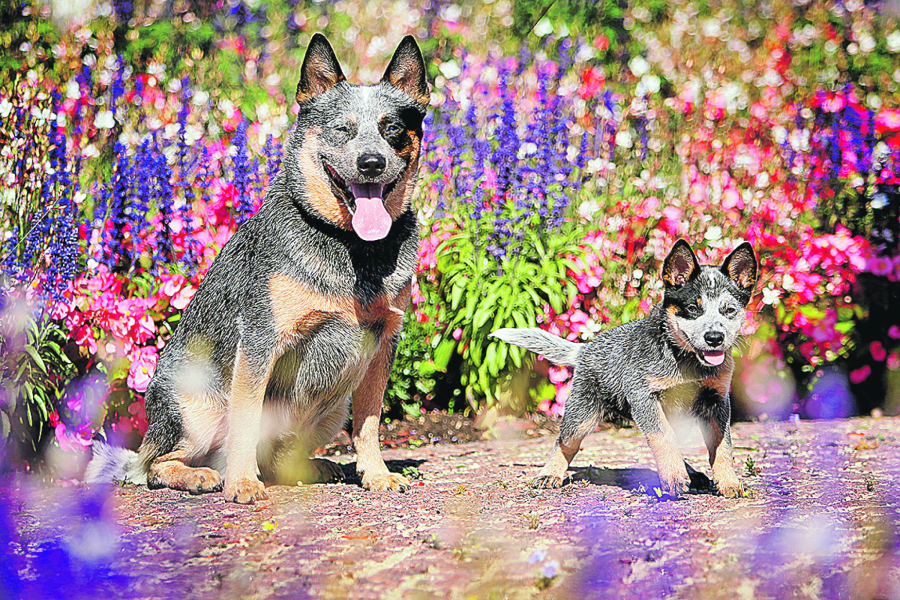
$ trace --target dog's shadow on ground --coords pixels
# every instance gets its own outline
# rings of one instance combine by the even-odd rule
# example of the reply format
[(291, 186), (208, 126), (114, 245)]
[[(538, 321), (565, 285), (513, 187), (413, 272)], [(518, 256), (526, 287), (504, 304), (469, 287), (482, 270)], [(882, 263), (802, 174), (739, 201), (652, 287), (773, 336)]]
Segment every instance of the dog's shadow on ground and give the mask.
[[(626, 490), (658, 497), (667, 496), (660, 493), (660, 480), (656, 470), (641, 468), (598, 468), (590, 466), (588, 467), (569, 467), (574, 473), (567, 479), (567, 483), (576, 483), (582, 481), (595, 485), (615, 486)], [(691, 482), (688, 493), (707, 494), (716, 494), (717, 490), (715, 485), (709, 477), (689, 467), (688, 471)]]
[[(402, 460), (386, 460), (385, 463), (389, 471), (403, 475), (410, 480), (421, 479), (421, 475), (418, 471), (418, 467), (427, 461), (423, 459), (404, 459)], [(339, 464), (344, 474), (344, 479), (343, 483), (347, 484), (362, 485), (362, 481), (357, 471), (357, 462)]]

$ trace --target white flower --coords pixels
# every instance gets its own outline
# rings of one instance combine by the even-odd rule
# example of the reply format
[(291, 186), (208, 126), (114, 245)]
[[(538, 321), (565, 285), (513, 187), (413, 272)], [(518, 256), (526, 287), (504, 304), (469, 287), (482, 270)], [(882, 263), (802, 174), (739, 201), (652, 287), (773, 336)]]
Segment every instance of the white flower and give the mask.
[(439, 68), (440, 72), (448, 79), (452, 79), (460, 75), (462, 71), (458, 64), (455, 61), (451, 60), (441, 64)]
[(642, 56), (638, 55), (629, 60), (629, 68), (635, 76), (639, 78), (649, 72), (651, 66)]
[(625, 131), (620, 131), (616, 134), (615, 141), (616, 146), (626, 148), (631, 148), (633, 144), (631, 135), (630, 131), (624, 130)]
[(704, 236), (706, 240), (714, 241), (720, 239), (722, 235), (722, 228), (718, 226), (710, 226), (706, 231)]
[(887, 35), (885, 39), (888, 52), (895, 53), (900, 52), (900, 30), (895, 30)]
[(80, 87), (76, 80), (70, 79), (66, 85), (66, 97), (70, 99), (77, 99), (81, 97)]
[(99, 129), (112, 129), (115, 125), (115, 120), (112, 111), (106, 110), (102, 110), (97, 113), (93, 122), (95, 127)]
[(764, 304), (769, 305), (773, 305), (778, 303), (781, 293), (780, 291), (770, 287), (767, 287), (762, 290)]
[(655, 75), (647, 74), (641, 78), (641, 82), (645, 89), (648, 94), (654, 94), (659, 91), (661, 82), (659, 77)]
[(544, 17), (534, 26), (533, 30), (534, 34), (539, 37), (543, 37), (553, 33), (553, 26), (549, 19)]
[(9, 101), (7, 98), (2, 98), (0, 101), (0, 117), (4, 118), (4, 119), (8, 117), (12, 110), (13, 105)]

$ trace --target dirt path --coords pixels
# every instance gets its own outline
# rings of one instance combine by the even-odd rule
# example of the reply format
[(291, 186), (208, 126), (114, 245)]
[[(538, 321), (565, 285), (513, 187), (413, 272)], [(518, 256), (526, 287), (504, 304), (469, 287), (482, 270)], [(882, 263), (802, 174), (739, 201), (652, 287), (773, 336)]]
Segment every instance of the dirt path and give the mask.
[[(737, 465), (753, 497), (732, 501), (707, 493), (691, 494), (679, 501), (659, 501), (651, 489), (658, 484), (646, 442), (632, 429), (592, 433), (574, 462), (576, 482), (559, 490), (532, 490), (525, 485), (552, 448), (553, 438), (511, 439), (385, 452), (392, 468), (423, 476), (408, 494), (370, 493), (352, 484), (269, 488), (270, 500), (250, 508), (224, 503), (219, 494), (199, 497), (166, 490), (152, 492), (143, 487), (36, 489), (23, 484), (6, 492), (3, 541), (9, 548), (0, 576), (7, 597), (117, 598), (462, 598), (900, 598), (900, 417), (800, 423), (740, 424), (734, 428)], [(685, 444), (686, 458), (700, 469), (707, 457), (696, 437)], [(353, 454), (337, 458), (352, 464)]]

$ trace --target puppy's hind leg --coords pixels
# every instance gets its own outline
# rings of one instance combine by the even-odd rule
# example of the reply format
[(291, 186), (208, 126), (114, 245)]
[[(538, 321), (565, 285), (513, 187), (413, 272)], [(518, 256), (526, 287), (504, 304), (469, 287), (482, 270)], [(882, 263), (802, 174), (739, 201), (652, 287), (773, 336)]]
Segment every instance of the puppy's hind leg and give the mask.
[(587, 400), (578, 380), (575, 381), (560, 427), (560, 433), (549, 460), (534, 479), (528, 484), (533, 488), (558, 488), (562, 486), (569, 465), (578, 451), (585, 436), (594, 430), (599, 420), (599, 415)]

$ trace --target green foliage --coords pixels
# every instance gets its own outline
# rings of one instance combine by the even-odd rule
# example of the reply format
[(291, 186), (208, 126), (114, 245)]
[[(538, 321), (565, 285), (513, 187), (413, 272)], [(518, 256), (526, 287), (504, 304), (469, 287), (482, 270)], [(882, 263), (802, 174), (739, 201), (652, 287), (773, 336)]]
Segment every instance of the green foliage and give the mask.
[(51, 421), (51, 416), (64, 389), (64, 385), (74, 373), (74, 366), (63, 350), (66, 338), (65, 333), (57, 323), (42, 320), (40, 326), (30, 313), (20, 310), (14, 305), (12, 310), (5, 310), (0, 316), (0, 385), (3, 401), (0, 405), (0, 440), (13, 442), (36, 449), (48, 431), (44, 426)]
[(573, 282), (567, 277), (567, 269), (573, 265), (571, 257), (580, 254), (578, 228), (567, 222), (564, 230), (548, 234), (520, 222), (523, 237), (516, 245), (507, 246), (505, 256), (499, 264), (486, 250), (484, 237), (475, 226), (442, 242), (437, 251), (438, 269), (442, 275), (437, 290), (440, 301), (438, 321), (447, 325), (443, 333), (433, 339), (435, 367), (445, 371), (455, 353), (462, 357), (461, 380), (468, 401), (474, 410), (480, 409), (478, 399), (485, 397), (489, 406), (498, 401), (505, 385), (509, 384), (514, 371), (531, 364), (532, 356), (525, 350), (488, 337), (491, 332), (504, 327), (537, 327), (542, 309), (547, 304), (557, 313), (564, 312), (574, 299), (577, 291)]
[(434, 327), (426, 323), (419, 323), (410, 312), (400, 336), (395, 359), (384, 398), (386, 417), (399, 418), (404, 413), (418, 416), (424, 402), (430, 400), (434, 391), (436, 371), (431, 356), (431, 347), (428, 341)]

